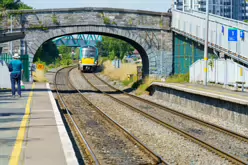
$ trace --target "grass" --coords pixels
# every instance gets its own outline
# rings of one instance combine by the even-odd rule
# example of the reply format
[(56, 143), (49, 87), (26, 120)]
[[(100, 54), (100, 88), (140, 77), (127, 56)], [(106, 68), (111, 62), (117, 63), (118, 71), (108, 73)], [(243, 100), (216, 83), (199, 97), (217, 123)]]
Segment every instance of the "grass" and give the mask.
[(153, 82), (160, 82), (160, 80), (153, 78), (148, 78), (150, 77), (146, 78), (144, 82), (139, 84), (138, 85), (138, 86), (135, 92), (136, 95), (149, 94), (149, 92), (147, 90)]
[(124, 86), (128, 86), (135, 81), (131, 80), (125, 79), (127, 80), (122, 81), (122, 83)]
[(185, 74), (182, 74), (174, 75), (166, 79), (166, 82), (169, 83), (185, 83), (189, 82), (189, 73)]
[[(161, 81), (154, 78), (146, 78), (144, 82), (142, 83), (140, 80), (138, 83), (137, 78), (137, 66), (141, 65), (140, 64), (136, 64), (124, 63), (121, 64), (121, 68), (116, 68), (112, 65), (111, 61), (107, 60), (108, 61), (103, 62), (104, 69), (102, 73), (107, 76), (112, 80), (114, 80), (121, 81), (124, 86), (127, 86), (131, 88), (136, 89), (135, 94), (138, 95), (144, 94), (148, 94), (147, 88), (151, 85), (152, 82), (158, 82)], [(133, 74), (133, 78), (132, 80), (128, 79), (128, 74)]]
[(39, 64), (43, 64), (45, 67), (44, 71), (40, 71), (36, 70), (37, 71), (33, 73), (34, 81), (39, 82), (48, 82), (48, 81), (45, 76), (45, 73), (50, 70), (54, 68), (64, 67), (69, 66), (73, 64), (73, 62), (69, 55), (64, 55), (62, 59), (57, 58), (54, 64), (47, 65), (46, 62), (44, 62), (39, 59), (35, 62), (36, 66)]
[(103, 65), (104, 62), (108, 61), (108, 57), (99, 57), (98, 63), (99, 65)]
[[(137, 65), (128, 63), (123, 64), (122, 62), (121, 67), (122, 68), (115, 68), (112, 64), (112, 62), (108, 60), (108, 61), (103, 62), (104, 69), (103, 74), (109, 77), (113, 80), (124, 81), (127, 81), (128, 77), (129, 74), (133, 74), (134, 78), (134, 80), (137, 75)], [(128, 82), (124, 82), (126, 83)]]
[(33, 78), (35, 82), (48, 82), (48, 81), (45, 76), (45, 72), (40, 71), (38, 72), (34, 72), (33, 74)]

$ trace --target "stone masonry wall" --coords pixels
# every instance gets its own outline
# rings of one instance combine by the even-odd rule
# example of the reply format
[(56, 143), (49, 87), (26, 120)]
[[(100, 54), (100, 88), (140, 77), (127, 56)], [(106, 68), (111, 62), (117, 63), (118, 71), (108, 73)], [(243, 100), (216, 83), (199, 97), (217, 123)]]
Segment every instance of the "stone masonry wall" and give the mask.
[[(171, 13), (165, 13), (145, 11), (130, 10), (103, 8), (80, 8), (76, 9), (64, 9), (40, 10), (8, 11), (2, 22), (4, 29), (8, 29), (10, 22), (10, 14), (13, 18), (14, 31), (25, 31), (26, 36), (22, 43), (23, 47), (20, 48), (21, 42), (17, 40), (13, 42), (13, 50), (18, 51), (22, 50), (31, 56), (34, 56), (39, 47), (45, 42), (60, 36), (82, 33), (96, 33), (102, 35), (106, 35), (124, 40), (136, 47), (141, 54), (143, 63), (143, 72), (146, 74), (152, 74), (152, 68), (156, 68), (157, 62), (153, 60), (163, 52), (169, 60), (166, 61), (166, 74), (170, 74), (172, 70), (172, 34), (170, 26), (171, 24)], [(4, 51), (9, 50), (5, 46)]]

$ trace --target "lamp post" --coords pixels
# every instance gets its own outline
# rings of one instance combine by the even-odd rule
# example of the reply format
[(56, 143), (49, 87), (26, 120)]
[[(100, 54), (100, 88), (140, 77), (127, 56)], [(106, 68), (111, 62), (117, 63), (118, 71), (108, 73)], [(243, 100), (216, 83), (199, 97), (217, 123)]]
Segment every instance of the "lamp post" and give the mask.
[(204, 85), (207, 86), (207, 80), (208, 64), (208, 39), (209, 23), (209, 0), (206, 0), (206, 16), (205, 25), (206, 23), (205, 29), (206, 27), (205, 38), (204, 53), (204, 74), (205, 72), (204, 76), (205, 74), (204, 79)]

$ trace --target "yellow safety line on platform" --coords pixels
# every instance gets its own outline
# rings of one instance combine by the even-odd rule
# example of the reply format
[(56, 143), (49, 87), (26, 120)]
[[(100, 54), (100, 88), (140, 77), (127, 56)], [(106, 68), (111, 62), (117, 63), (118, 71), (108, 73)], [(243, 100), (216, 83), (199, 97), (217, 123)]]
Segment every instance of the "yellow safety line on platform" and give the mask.
[(33, 83), (32, 87), (32, 91), (30, 92), (28, 100), (26, 105), (25, 114), (22, 120), (19, 131), (18, 130), (18, 135), (16, 139), (16, 142), (12, 151), (11, 157), (10, 158), (9, 165), (17, 165), (19, 164), (20, 154), (21, 156), (22, 147), (25, 136), (27, 124), (30, 116), (32, 97), (33, 99), (33, 90), (35, 86), (35, 83)]

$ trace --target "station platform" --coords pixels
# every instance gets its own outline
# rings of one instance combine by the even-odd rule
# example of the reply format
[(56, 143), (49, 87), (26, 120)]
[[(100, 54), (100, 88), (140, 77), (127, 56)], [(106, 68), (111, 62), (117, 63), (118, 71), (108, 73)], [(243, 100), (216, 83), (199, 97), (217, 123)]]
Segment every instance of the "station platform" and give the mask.
[(25, 84), (25, 89), (22, 93), (22, 97), (11, 98), (11, 91), (0, 91), (0, 164), (3, 165), (19, 165), (17, 164), (26, 165), (74, 165), (78, 164), (78, 160), (74, 151), (72, 143), (69, 137), (59, 111), (48, 83), (37, 83), (33, 84)]
[(236, 103), (244, 105), (248, 105), (248, 92), (237, 91), (221, 87), (222, 86), (215, 86), (211, 85), (205, 86), (200, 84), (182, 83), (184, 84), (178, 83), (167, 83), (155, 82), (151, 84), (153, 85), (170, 88), (177, 90), (182, 91), (189, 93), (196, 94), (204, 96), (207, 96), (216, 99), (224, 100), (230, 102)]

